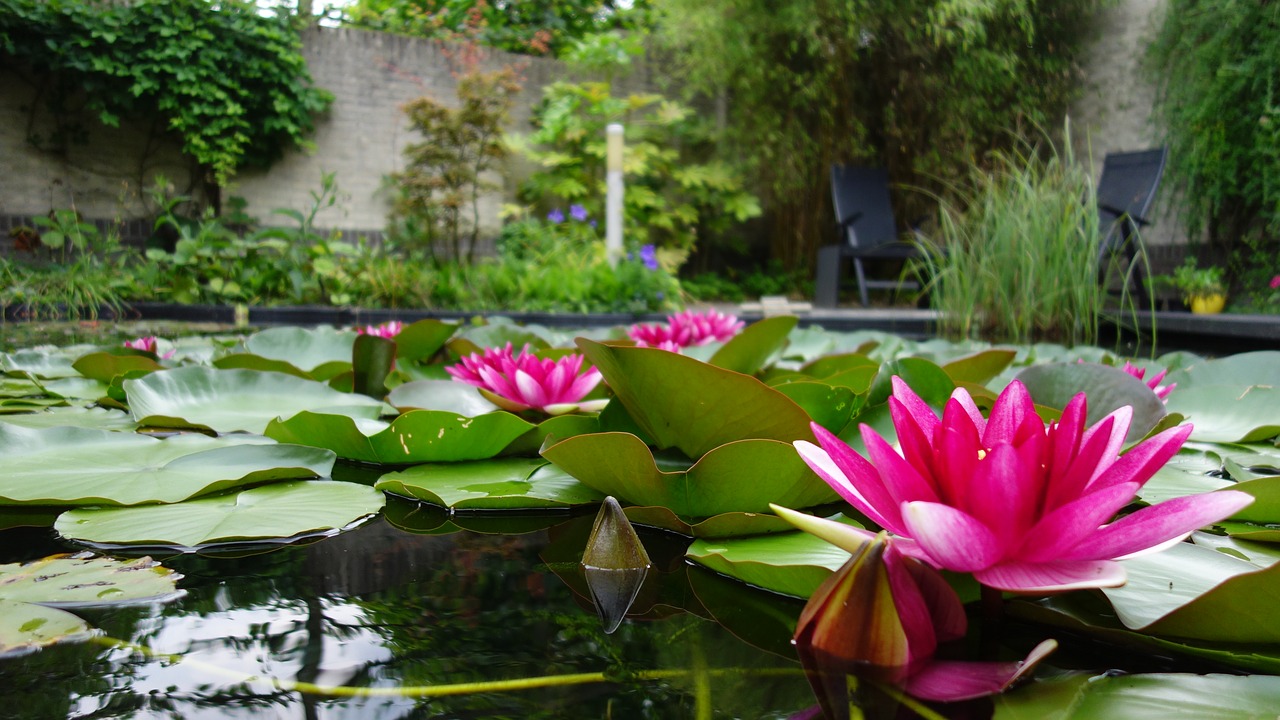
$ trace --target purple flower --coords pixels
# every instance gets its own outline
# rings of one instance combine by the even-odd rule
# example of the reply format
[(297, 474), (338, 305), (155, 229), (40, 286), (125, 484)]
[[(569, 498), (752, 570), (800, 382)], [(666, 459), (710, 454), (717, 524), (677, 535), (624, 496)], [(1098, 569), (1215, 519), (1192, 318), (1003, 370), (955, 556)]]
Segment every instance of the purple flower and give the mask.
[(640, 259), (648, 270), (657, 270), (659, 266), (656, 254), (656, 247), (652, 244), (648, 244), (641, 247), (640, 252)]
[(555, 224), (563, 222), (565, 217), (562, 211), (558, 207), (547, 214), (547, 220)]
[(582, 222), (586, 221), (589, 215), (587, 210), (583, 206), (576, 204), (570, 206), (570, 215), (575, 221)]

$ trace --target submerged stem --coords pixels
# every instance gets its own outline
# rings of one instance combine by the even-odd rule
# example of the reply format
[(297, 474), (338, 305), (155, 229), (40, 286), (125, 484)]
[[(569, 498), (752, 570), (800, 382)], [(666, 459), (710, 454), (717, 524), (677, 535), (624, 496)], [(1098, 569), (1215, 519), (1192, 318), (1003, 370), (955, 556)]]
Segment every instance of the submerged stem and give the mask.
[[(239, 682), (264, 682), (282, 690), (327, 697), (435, 697), (481, 693), (508, 692), (550, 687), (609, 682), (618, 682), (617, 678), (609, 677), (603, 672), (582, 673), (475, 682), (419, 686), (389, 687), (322, 686), (311, 683), (254, 675), (233, 670), (178, 655), (159, 652), (149, 647), (106, 636), (94, 636), (91, 641), (107, 647), (131, 651), (149, 658), (198, 667), (214, 674), (232, 678)], [(801, 668), (702, 668), (689, 669), (645, 670), (634, 672), (629, 679), (636, 681), (652, 681), (697, 676), (749, 675), (759, 677), (803, 675)]]

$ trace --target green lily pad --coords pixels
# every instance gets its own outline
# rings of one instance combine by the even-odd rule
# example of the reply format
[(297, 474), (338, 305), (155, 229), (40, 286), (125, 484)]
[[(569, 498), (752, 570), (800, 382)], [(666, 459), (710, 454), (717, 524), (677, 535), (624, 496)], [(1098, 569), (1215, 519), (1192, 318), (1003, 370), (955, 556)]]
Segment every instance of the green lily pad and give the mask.
[(71, 426), (105, 430), (134, 431), (138, 426), (127, 413), (122, 411), (95, 407), (91, 408), (78, 407), (51, 408), (39, 412), (20, 414), (0, 414), (0, 423), (4, 423), (26, 427), (37, 427), (41, 428)]
[(103, 504), (120, 505), (181, 501), (193, 497), (251, 483), (328, 475), (335, 460), (332, 452), (295, 445), (281, 445), (260, 437), (238, 436), (215, 438), (188, 434), (162, 440), (135, 434), (73, 427), (29, 428), (0, 423), (0, 455), (4, 458), (5, 480), (0, 489), (0, 504), (70, 505)]
[(1177, 717), (1194, 718), (1198, 720), (1238, 720), (1244, 718), (1271, 718), (1280, 704), (1280, 678), (1265, 675), (1195, 674), (1170, 673), (1103, 676), (1074, 675), (1050, 680), (1038, 680), (994, 697), (995, 711), (992, 720), (1093, 720), (1097, 718), (1123, 718), (1127, 720), (1166, 720)]
[(10, 353), (0, 353), (0, 371), (20, 377), (25, 376), (46, 379), (77, 377), (81, 375), (73, 366), (75, 350), (70, 348), (55, 348), (53, 349), (25, 349)]
[(798, 319), (793, 316), (779, 316), (764, 319), (747, 326), (741, 333), (731, 338), (710, 357), (709, 364), (725, 369), (749, 375), (753, 375), (761, 370), (769, 360), (777, 356), (786, 347), (788, 335), (796, 326)]
[(947, 362), (941, 367), (955, 383), (985, 384), (1009, 367), (1016, 356), (1016, 351), (1005, 349), (988, 349)]
[(53, 527), (65, 538), (93, 544), (116, 546), (129, 545), (160, 546), (191, 552), (212, 544), (249, 542), (335, 532), (380, 511), (385, 499), (381, 492), (363, 485), (341, 482), (300, 480), (267, 485), (174, 504), (119, 508), (90, 508), (71, 510), (60, 515)]
[(775, 386), (778, 391), (785, 395), (802, 408), (812, 420), (832, 432), (837, 432), (845, 426), (854, 412), (861, 406), (861, 398), (855, 397), (854, 391), (846, 387), (834, 386), (817, 382), (795, 381)]
[(343, 372), (351, 370), (353, 346), (358, 333), (351, 331), (339, 331), (332, 328), (277, 327), (264, 330), (248, 337), (244, 342), (245, 352), (225, 356), (213, 362), (214, 367), (251, 369), (280, 372), (318, 380), (327, 380)]
[(397, 357), (407, 360), (416, 361), (428, 359), (440, 351), (459, 328), (458, 324), (434, 319), (423, 319), (407, 325), (394, 338), (397, 348)]
[(385, 475), (374, 485), (377, 489), (458, 510), (539, 509), (563, 508), (603, 502), (604, 495), (589, 488), (540, 459), (508, 458), (465, 463), (420, 465)]
[(1232, 384), (1204, 383), (1185, 388), (1179, 385), (1168, 397), (1168, 411), (1182, 413), (1195, 427), (1189, 439), (1207, 442), (1254, 442), (1275, 437), (1280, 431), (1280, 387), (1234, 384), (1235, 377), (1223, 376), (1219, 380), (1231, 380)]
[(76, 615), (62, 610), (29, 603), (13, 602), (0, 599), (0, 658), (12, 657), (29, 653), (58, 642), (83, 640), (92, 633), (91, 627)]
[(684, 518), (703, 518), (728, 512), (768, 512), (770, 501), (795, 507), (808, 507), (833, 501), (837, 496), (802, 460), (791, 445), (773, 440), (745, 440), (728, 443), (712, 450), (686, 470), (662, 471), (650, 450), (638, 437), (627, 433), (599, 433), (569, 438), (544, 449), (542, 455), (573, 476), (602, 493), (625, 499), (629, 504), (665, 506)]
[(830, 574), (841, 567), (851, 557), (848, 552), (811, 534), (803, 532), (787, 532), (762, 536), (695, 540), (687, 550), (686, 557), (712, 570), (755, 586), (800, 598), (808, 598)]
[(486, 325), (466, 328), (456, 333), (445, 343), (449, 350), (460, 357), (483, 351), (487, 348), (502, 348), (509, 342), (517, 354), (524, 346), (528, 345), (531, 351), (536, 352), (554, 346), (545, 337), (530, 327), (520, 327), (512, 324), (492, 322)]
[(1280, 564), (1260, 569), (1257, 565), (1211, 548), (1181, 542), (1167, 551), (1123, 560), (1129, 579), (1122, 587), (1103, 589), (1124, 626), (1150, 634), (1215, 642), (1280, 643), (1280, 628), (1275, 621), (1273, 609), (1280, 604)]
[(1271, 350), (1242, 353), (1214, 359), (1207, 359), (1195, 356), (1183, 358), (1181, 366), (1170, 370), (1164, 383), (1176, 383), (1178, 387), (1170, 395), (1170, 400), (1181, 391), (1206, 385), (1218, 385), (1227, 382), (1245, 387), (1256, 385), (1275, 387), (1280, 386), (1280, 351)]
[(0, 565), (0, 601), (35, 603), (60, 607), (78, 607), (125, 603), (162, 601), (177, 596), (176, 583), (182, 576), (145, 557), (127, 561), (82, 553), (74, 555), (61, 554), (22, 564)]
[(660, 448), (677, 447), (691, 458), (699, 458), (712, 449), (733, 441), (752, 438), (789, 442), (801, 439), (814, 440), (806, 412), (783, 394), (752, 377), (719, 368), (682, 355), (652, 348), (613, 347), (579, 338), (578, 344), (589, 361), (594, 364), (630, 415)]
[(735, 512), (724, 513), (701, 520), (688, 520), (677, 515), (669, 508), (657, 506), (630, 506), (624, 508), (624, 512), (633, 524), (642, 525), (696, 538), (720, 538), (749, 536), (792, 531), (794, 527), (778, 516), (767, 513)]
[(131, 372), (142, 374), (165, 369), (153, 356), (123, 347), (122, 351), (95, 352), (80, 357), (72, 365), (84, 377), (108, 383), (116, 376)]
[(554, 416), (544, 420), (508, 445), (501, 453), (507, 456), (537, 456), (543, 447), (549, 443), (553, 444), (566, 438), (601, 432), (599, 416), (595, 414), (566, 414), (567, 415)]
[(1155, 393), (1140, 380), (1117, 368), (1089, 363), (1054, 363), (1029, 367), (1019, 372), (1015, 378), (1024, 384), (1035, 403), (1060, 410), (1077, 394), (1083, 392), (1087, 394), (1088, 412), (1087, 423), (1091, 425), (1122, 406), (1133, 407), (1133, 418), (1125, 441), (1132, 443), (1144, 437), (1169, 411)]
[(10, 398), (0, 399), (0, 414), (27, 413), (38, 411), (42, 409), (54, 407), (67, 406), (68, 402), (64, 399), (43, 397), (44, 398)]
[(264, 434), (281, 442), (306, 444), (331, 450), (344, 459), (391, 464), (406, 464), (432, 462), (451, 462), (491, 458), (501, 452), (512, 442), (535, 426), (510, 413), (499, 411), (473, 417), (461, 416), (456, 413), (430, 410), (413, 410), (401, 415), (390, 423), (321, 412), (303, 411), (285, 420), (273, 419), (264, 430)]
[(424, 409), (446, 411), (466, 416), (476, 416), (498, 410), (497, 406), (483, 397), (475, 386), (452, 380), (417, 380), (402, 384), (392, 389), (386, 400), (399, 410)]
[(865, 408), (885, 404), (892, 392), (891, 378), (895, 376), (900, 378), (924, 401), (939, 410), (944, 407), (955, 388), (955, 384), (947, 373), (935, 363), (921, 358), (908, 357), (897, 360), (893, 360), (883, 363), (868, 393)]
[(101, 381), (84, 378), (61, 378), (42, 382), (42, 387), (45, 393), (53, 397), (69, 400), (95, 400), (108, 395), (108, 385)]
[(356, 418), (375, 419), (388, 409), (381, 401), (363, 396), (338, 392), (321, 383), (278, 373), (249, 370), (222, 370), (193, 366), (149, 374), (141, 378), (126, 380), (124, 386), (132, 416), (143, 426), (203, 428), (222, 433), (241, 431), (261, 434), (272, 419), (290, 417), (305, 410), (322, 413), (349, 415)]
[(21, 398), (44, 395), (44, 391), (41, 385), (33, 380), (24, 378), (0, 377), (0, 398)]
[(732, 579), (691, 566), (687, 572), (688, 583), (698, 601), (717, 623), (751, 646), (794, 660), (796, 656), (791, 640), (804, 605), (804, 601), (744, 586)]

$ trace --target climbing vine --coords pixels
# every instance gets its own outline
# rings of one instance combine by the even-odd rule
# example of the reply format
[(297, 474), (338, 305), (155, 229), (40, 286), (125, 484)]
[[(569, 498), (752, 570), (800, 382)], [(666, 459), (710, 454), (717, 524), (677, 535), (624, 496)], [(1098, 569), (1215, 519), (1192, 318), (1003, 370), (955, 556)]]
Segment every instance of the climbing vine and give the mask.
[(157, 120), (160, 128), (179, 137), (184, 151), (202, 168), (206, 181), (220, 187), (241, 166), (267, 166), (292, 146), (307, 146), (315, 115), (328, 107), (332, 94), (312, 86), (296, 30), (286, 15), (264, 16), (245, 0), (140, 0), (130, 3), (105, 3), (92, 0), (0, 0), (0, 60), (37, 89), (38, 106), (50, 113), (52, 123), (30, 123), (27, 139), (38, 147), (63, 150), (86, 136), (87, 121), (118, 127), (122, 119)]

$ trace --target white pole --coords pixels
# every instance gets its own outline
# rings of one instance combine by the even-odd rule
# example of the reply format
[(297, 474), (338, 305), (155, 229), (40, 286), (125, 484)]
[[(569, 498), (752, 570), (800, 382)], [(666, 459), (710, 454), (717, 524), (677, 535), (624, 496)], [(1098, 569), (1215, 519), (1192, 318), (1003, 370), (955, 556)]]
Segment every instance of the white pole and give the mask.
[(607, 171), (606, 182), (607, 186), (606, 207), (606, 255), (611, 266), (616, 266), (623, 253), (623, 200), (624, 192), (623, 169), (623, 128), (621, 124), (614, 123), (607, 126)]

